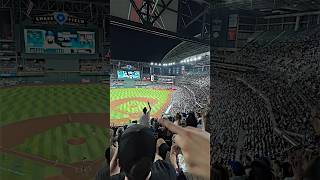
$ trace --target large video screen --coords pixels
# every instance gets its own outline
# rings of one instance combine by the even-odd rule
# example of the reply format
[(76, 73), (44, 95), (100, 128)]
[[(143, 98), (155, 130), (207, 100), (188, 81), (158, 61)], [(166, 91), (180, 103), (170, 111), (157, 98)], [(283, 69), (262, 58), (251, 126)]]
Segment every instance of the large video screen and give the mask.
[(132, 79), (140, 79), (140, 71), (119, 71), (121, 70), (117, 71), (118, 79), (127, 79), (125, 78)]
[(95, 32), (82, 31), (74, 30), (68, 30), (58, 31), (54, 30), (34, 29), (24, 29), (25, 51), (27, 53), (50, 54), (95, 54)]

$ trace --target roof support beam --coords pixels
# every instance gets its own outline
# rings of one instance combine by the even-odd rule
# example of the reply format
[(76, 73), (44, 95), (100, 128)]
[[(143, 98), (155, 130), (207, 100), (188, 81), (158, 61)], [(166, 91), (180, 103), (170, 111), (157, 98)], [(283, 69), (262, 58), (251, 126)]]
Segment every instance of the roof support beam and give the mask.
[[(157, 21), (160, 16), (162, 15), (165, 10), (167, 10), (167, 9), (173, 1), (174, 0), (171, 0), (166, 4), (165, 5), (159, 13), (160, 14), (157, 14), (155, 18), (153, 20), (151, 24), (152, 24), (156, 21)], [(163, 4), (165, 2), (162, 0)]]
[(125, 28), (133, 30), (151, 34), (159, 36), (166, 38), (180, 40), (180, 41), (184, 41), (196, 43), (204, 45), (208, 45), (210, 43), (206, 41), (198, 39), (199, 38), (181, 36), (176, 33), (175, 33), (165, 30), (153, 27), (147, 27), (142, 24), (130, 21), (113, 16), (111, 16), (110, 24), (116, 26)]
[(143, 24), (145, 24), (145, 21), (141, 13), (141, 11), (137, 6), (134, 0), (130, 0), (131, 5), (133, 6), (135, 10)]
[(206, 15), (208, 11), (208, 9), (206, 9), (203, 11), (198, 15), (191, 20), (185, 27), (186, 29), (188, 27), (195, 22), (199, 20), (202, 16), (206, 16)]

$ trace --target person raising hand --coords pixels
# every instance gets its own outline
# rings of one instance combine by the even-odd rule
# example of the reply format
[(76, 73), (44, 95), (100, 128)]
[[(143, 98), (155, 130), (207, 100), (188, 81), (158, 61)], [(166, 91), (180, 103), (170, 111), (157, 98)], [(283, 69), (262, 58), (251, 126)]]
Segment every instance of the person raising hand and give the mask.
[(184, 128), (176, 125), (169, 121), (164, 119), (158, 119), (158, 122), (164, 127), (165, 127), (172, 132), (176, 134), (174, 139), (177, 146), (179, 146), (183, 154), (188, 169), (190, 173), (206, 178), (210, 179), (210, 134), (207, 132), (197, 128), (189, 127)]

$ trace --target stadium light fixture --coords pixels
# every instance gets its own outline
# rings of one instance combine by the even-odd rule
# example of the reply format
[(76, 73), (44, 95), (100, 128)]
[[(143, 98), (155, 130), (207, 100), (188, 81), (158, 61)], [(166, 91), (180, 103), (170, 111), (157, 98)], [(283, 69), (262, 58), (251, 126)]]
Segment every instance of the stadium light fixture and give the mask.
[(153, 61), (152, 63), (151, 61), (151, 66), (154, 65)]

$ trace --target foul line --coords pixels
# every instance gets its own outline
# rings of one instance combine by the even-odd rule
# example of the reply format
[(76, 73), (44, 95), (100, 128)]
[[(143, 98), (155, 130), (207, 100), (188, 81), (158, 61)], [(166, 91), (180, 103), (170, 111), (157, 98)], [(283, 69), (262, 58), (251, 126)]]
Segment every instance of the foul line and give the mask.
[(12, 173), (15, 174), (22, 176), (25, 175), (24, 173), (7, 168), (1, 167), (0, 166), (0, 170), (4, 170)]

